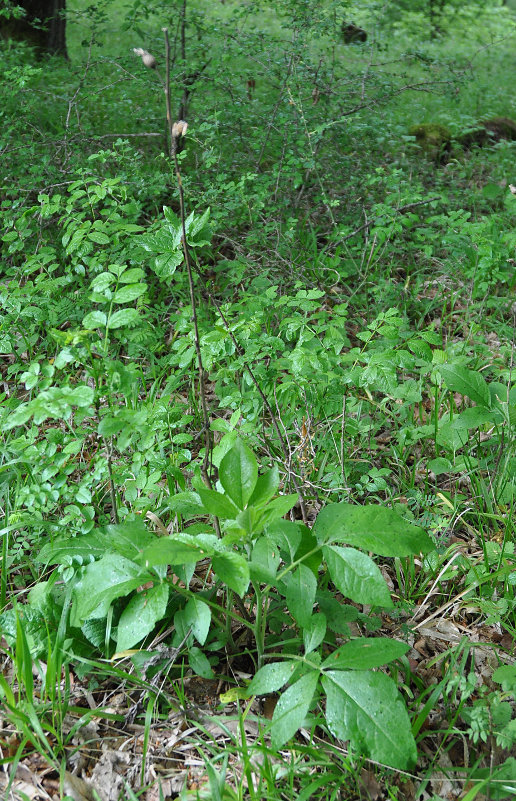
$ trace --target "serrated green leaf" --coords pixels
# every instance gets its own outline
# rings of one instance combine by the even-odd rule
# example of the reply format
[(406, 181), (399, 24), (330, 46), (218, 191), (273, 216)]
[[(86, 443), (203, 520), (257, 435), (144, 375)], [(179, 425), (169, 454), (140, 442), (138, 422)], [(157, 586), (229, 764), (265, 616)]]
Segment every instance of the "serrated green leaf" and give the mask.
[(326, 717), (329, 729), (335, 737), (350, 742), (355, 750), (367, 757), (400, 770), (410, 770), (416, 762), (417, 752), (406, 708), (392, 679), (380, 672), (366, 671), (327, 671), (322, 678), (322, 684), (327, 696), (326, 705)]
[(367, 670), (387, 664), (401, 657), (409, 650), (409, 646), (399, 641), (381, 637), (371, 638), (362, 637), (347, 642), (332, 653), (322, 664), (322, 668), (354, 670)]
[(407, 344), (408, 348), (418, 357), (427, 361), (430, 362), (432, 361), (432, 351), (430, 347), (426, 341), (422, 339), (411, 339)]
[(393, 608), (393, 603), (387, 585), (379, 569), (369, 556), (353, 548), (332, 545), (323, 547), (323, 555), (326, 561), (333, 583), (345, 596), (357, 603)]
[(156, 624), (165, 614), (168, 600), (169, 590), (168, 584), (163, 583), (140, 592), (131, 599), (121, 615), (118, 626), (117, 635), (117, 650), (122, 651), (131, 648), (149, 634), (154, 628)]
[(459, 393), (468, 397), (475, 403), (481, 406), (490, 407), (491, 403), (491, 396), (489, 390), (488, 384), (480, 373), (469, 369), (460, 365), (453, 365), (445, 364), (440, 367), (439, 370), (447, 387), (450, 391)]
[(314, 525), (313, 531), (319, 543), (343, 542), (383, 556), (408, 556), (420, 553), (427, 553), (435, 548), (431, 539), (423, 529), (408, 522), (391, 509), (377, 505), (359, 506), (344, 502), (337, 504), (330, 504), (321, 510)]

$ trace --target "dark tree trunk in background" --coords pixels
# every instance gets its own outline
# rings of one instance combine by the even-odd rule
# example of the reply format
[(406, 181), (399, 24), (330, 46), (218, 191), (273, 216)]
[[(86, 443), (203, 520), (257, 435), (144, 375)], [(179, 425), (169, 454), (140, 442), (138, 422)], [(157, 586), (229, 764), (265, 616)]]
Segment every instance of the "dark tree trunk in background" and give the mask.
[(34, 46), (41, 55), (45, 53), (62, 55), (67, 58), (65, 29), (66, 25), (65, 11), (66, 7), (66, 0), (18, 0), (17, 4), (24, 9), (25, 15), (19, 19), (11, 18), (0, 22), (0, 36), (26, 42)]

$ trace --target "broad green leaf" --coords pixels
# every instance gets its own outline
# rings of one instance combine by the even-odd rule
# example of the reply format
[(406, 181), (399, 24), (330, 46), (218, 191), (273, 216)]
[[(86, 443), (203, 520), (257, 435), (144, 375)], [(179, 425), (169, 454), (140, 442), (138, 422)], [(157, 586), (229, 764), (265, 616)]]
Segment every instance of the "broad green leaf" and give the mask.
[(87, 235), (88, 239), (89, 239), (97, 244), (104, 245), (109, 244), (110, 240), (108, 236), (104, 233), (99, 231), (92, 231)]
[(257, 461), (252, 451), (240, 438), (223, 458), (219, 467), (219, 480), (226, 493), (241, 511), (245, 508), (257, 484), (258, 470)]
[(194, 635), (200, 645), (204, 645), (208, 634), (211, 622), (211, 612), (210, 608), (206, 603), (194, 596), (188, 602), (184, 610), (184, 622), (186, 626), (191, 628)]
[(91, 557), (99, 559), (106, 553), (107, 545), (105, 536), (102, 531), (98, 530), (74, 537), (66, 536), (57, 537), (54, 541), (46, 542), (38, 554), (34, 555), (34, 559), (37, 563), (50, 564), (69, 564), (72, 558), (78, 559), (79, 563), (83, 560), (89, 562)]
[(284, 692), (279, 699), (274, 710), (271, 727), (271, 742), (273, 749), (279, 749), (294, 735), (303, 723), (312, 701), (316, 688), (320, 672), (314, 670), (304, 675)]
[(138, 561), (142, 564), (149, 566), (164, 565), (182, 565), (196, 562), (212, 555), (213, 551), (207, 551), (203, 545), (197, 543), (194, 537), (187, 538), (187, 534), (180, 537), (176, 535), (172, 538), (160, 538), (144, 549)]
[(237, 528), (243, 531), (248, 538), (254, 537), (257, 533), (263, 529), (263, 525), (261, 523), (261, 512), (254, 507), (249, 507), (238, 513), (236, 520), (236, 527), (230, 527), (233, 528)]
[(295, 571), (287, 576), (286, 581), (286, 603), (289, 611), (300, 626), (304, 627), (309, 625), (313, 609), (317, 587), (317, 582), (313, 572), (306, 565), (301, 564)]
[(67, 399), (70, 403), (79, 407), (86, 407), (91, 405), (94, 400), (94, 390), (90, 387), (86, 385), (79, 385), (71, 389), (67, 395)]
[(277, 662), (270, 663), (260, 668), (251, 681), (247, 692), (248, 696), (257, 695), (266, 695), (280, 690), (291, 678), (296, 668), (296, 662), (292, 661)]
[(116, 435), (117, 434), (126, 427), (127, 423), (122, 417), (118, 417), (106, 416), (100, 421), (97, 429), (99, 436), (107, 437)]
[(81, 630), (90, 643), (97, 648), (101, 648), (105, 645), (106, 633), (106, 619), (102, 618), (103, 619), (87, 619), (81, 626)]
[(178, 266), (182, 263), (184, 256), (182, 250), (174, 250), (172, 251), (168, 251), (155, 257), (154, 262), (154, 269), (156, 273), (161, 280), (167, 280), (173, 276)]
[(89, 329), (93, 330), (97, 328), (104, 328), (106, 324), (107, 318), (105, 313), (101, 311), (97, 310), (89, 313), (83, 318), (82, 324), (85, 329)]
[(253, 548), (250, 564), (251, 578), (255, 581), (262, 583), (273, 585), (275, 581), (278, 567), (280, 562), (280, 556), (279, 549), (274, 540), (266, 536), (261, 536), (257, 541)]
[(138, 321), (140, 318), (139, 312), (133, 308), (125, 308), (117, 311), (111, 315), (108, 321), (108, 328), (113, 329), (132, 324)]
[(279, 471), (277, 465), (275, 465), (264, 474), (258, 477), (255, 487), (249, 500), (249, 505), (256, 506), (260, 506), (265, 504), (277, 493), (279, 485)]
[(452, 392), (456, 392), (466, 396), (479, 406), (491, 407), (491, 396), (487, 382), (480, 373), (459, 365), (451, 365), (445, 364), (440, 367), (439, 370), (447, 387)]
[(140, 268), (131, 268), (124, 271), (119, 277), (119, 281), (124, 284), (139, 283), (145, 275), (145, 271)]
[(72, 613), (73, 625), (78, 625), (89, 617), (101, 617), (105, 616), (113, 600), (119, 597), (127, 595), (141, 585), (153, 578), (137, 564), (117, 554), (108, 554), (98, 561), (87, 566), (83, 576), (74, 588), (74, 597)]
[(91, 282), (90, 286), (90, 290), (100, 292), (104, 291), (111, 286), (111, 284), (115, 282), (116, 279), (112, 272), (103, 272), (96, 276)]
[(305, 655), (307, 655), (313, 651), (323, 642), (327, 628), (327, 623), (326, 616), (322, 613), (315, 613), (311, 618), (307, 626), (303, 627), (303, 639), (305, 650)]
[(428, 344), (425, 340), (419, 339), (411, 339), (407, 344), (408, 348), (418, 357), (427, 361), (430, 362), (432, 361), (432, 351)]
[(174, 512), (182, 515), (188, 518), (201, 514), (204, 510), (200, 496), (195, 492), (188, 491), (184, 492), (178, 493), (170, 498), (169, 503), (170, 509)]
[(317, 548), (317, 541), (312, 530), (300, 523), (296, 524), (301, 534), (301, 541), (295, 554), (295, 561), (303, 559), (303, 563), (310, 568), (317, 578), (322, 559), (322, 552), (320, 548)]
[(210, 490), (205, 488), (199, 487), (198, 492), (205, 511), (222, 519), (234, 519), (238, 516), (239, 510), (228, 496), (214, 490)]
[(199, 648), (194, 646), (189, 649), (189, 664), (194, 673), (206, 679), (214, 679), (214, 674), (210, 664), (207, 658)]
[(274, 520), (282, 518), (294, 507), (298, 500), (298, 494), (288, 494), (279, 496), (270, 501), (261, 511), (260, 521), (262, 525), (266, 525)]
[(29, 420), (32, 415), (32, 411), (31, 404), (25, 403), (18, 406), (15, 411), (9, 413), (6, 420), (2, 424), (3, 429), (7, 431), (17, 426), (22, 425)]
[(503, 423), (503, 415), (499, 409), (490, 409), (480, 406), (474, 406), (466, 409), (454, 417), (450, 422), (451, 427), (455, 430), (465, 430), (482, 426), (486, 424), (499, 423)]
[(367, 670), (387, 664), (401, 657), (409, 650), (409, 646), (399, 641), (386, 638), (369, 638), (363, 637), (347, 642), (332, 653), (322, 664), (322, 668), (362, 670)]
[(149, 531), (141, 519), (137, 519), (133, 521), (127, 521), (117, 524), (106, 525), (105, 534), (106, 547), (116, 551), (126, 557), (135, 560), (143, 551), (147, 547), (157, 540), (155, 535)]
[(393, 608), (393, 605), (387, 585), (379, 569), (369, 556), (353, 548), (336, 546), (323, 547), (323, 555), (326, 561), (333, 583), (345, 596), (357, 603)]
[(427, 469), (432, 472), (437, 476), (443, 474), (450, 473), (453, 469), (453, 465), (451, 461), (442, 457), (439, 457), (431, 460), (427, 463)]
[(207, 224), (210, 216), (210, 208), (208, 207), (201, 216), (193, 214), (189, 215), (187, 232), (189, 238), (195, 239), (198, 233), (200, 233)]
[(164, 617), (168, 601), (169, 589), (168, 584), (163, 583), (140, 592), (131, 599), (121, 615), (118, 626), (117, 635), (117, 650), (122, 651), (131, 648), (149, 634), (160, 619)]
[(316, 601), (321, 612), (325, 614), (327, 621), (328, 628), (336, 633), (347, 637), (351, 637), (351, 630), (349, 624), (357, 620), (359, 615), (357, 608), (353, 605), (344, 603), (336, 598), (335, 594), (325, 589), (320, 589), (316, 595)]
[(444, 422), (440, 421), (437, 439), (437, 443), (443, 447), (453, 451), (458, 450), (467, 444), (469, 440), (469, 434), (467, 429), (454, 428), (451, 422), (449, 420)]
[(400, 557), (421, 553), (427, 553), (435, 548), (431, 539), (423, 529), (408, 522), (391, 509), (377, 505), (360, 506), (344, 502), (337, 504), (330, 504), (321, 510), (314, 525), (313, 531), (319, 543), (343, 542), (383, 556)]
[(117, 290), (113, 296), (113, 301), (117, 303), (127, 303), (133, 301), (146, 292), (148, 286), (144, 283), (134, 283), (132, 284), (128, 284)]
[(243, 597), (249, 585), (250, 577), (249, 567), (247, 562), (243, 556), (233, 551), (216, 553), (213, 557), (212, 562), (213, 569), (218, 578), (237, 594), (239, 597)]
[(302, 532), (300, 526), (296, 523), (286, 520), (276, 520), (267, 526), (267, 535), (271, 538), (275, 540), (286, 562), (290, 562), (294, 561), (295, 555), (300, 545), (302, 537)]
[(329, 729), (335, 737), (350, 742), (354, 749), (368, 758), (401, 770), (410, 770), (416, 762), (417, 752), (406, 708), (394, 682), (382, 672), (364, 671), (328, 671), (323, 675), (322, 684), (327, 696), (326, 705), (326, 717)]

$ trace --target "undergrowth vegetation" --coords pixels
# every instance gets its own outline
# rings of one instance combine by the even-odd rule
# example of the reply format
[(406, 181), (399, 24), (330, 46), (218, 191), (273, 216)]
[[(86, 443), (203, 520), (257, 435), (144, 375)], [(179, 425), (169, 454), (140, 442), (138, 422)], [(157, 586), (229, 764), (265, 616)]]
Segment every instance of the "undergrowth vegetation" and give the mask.
[[(301, 2), (140, 4), (108, 0), (91, 7), (78, 0), (67, 9), (69, 62), (54, 56), (40, 61), (24, 43), (6, 42), (2, 50), (2, 146), (0, 320), (0, 507), (3, 514), (0, 593), (2, 791), (15, 797), (242, 799), (503, 799), (516, 796), (516, 710), (515, 381), (516, 147), (509, 123), (516, 115), (512, 84), (516, 22), (513, 9), (497, 2)], [(48, 795), (29, 793), (28, 765)]]

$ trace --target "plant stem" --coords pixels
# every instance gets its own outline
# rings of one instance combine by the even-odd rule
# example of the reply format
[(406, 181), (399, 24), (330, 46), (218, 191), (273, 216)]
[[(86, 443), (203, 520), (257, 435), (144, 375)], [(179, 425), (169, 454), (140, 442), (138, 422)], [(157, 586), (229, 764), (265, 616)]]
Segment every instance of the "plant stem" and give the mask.
[[(169, 128), (170, 144), (170, 155), (173, 159), (179, 195), (180, 213), (182, 232), (182, 242), (184, 257), (187, 273), (192, 313), (192, 318), (194, 330), (194, 341), (197, 359), (199, 379), (199, 389), (203, 421), (205, 444), (205, 450), (201, 473), (204, 481), (208, 488), (212, 489), (212, 484), (208, 472), (208, 468), (211, 452), (211, 442), (210, 425), (204, 380), (205, 374), (203, 366), (197, 315), (197, 308), (189, 248), (187, 241), (186, 231), (184, 193), (179, 163), (177, 156), (178, 142), (184, 132), (183, 126), (178, 123), (172, 125), (170, 94), (170, 47), (168, 35), (168, 29), (164, 28), (166, 55), (166, 81), (165, 92), (166, 98), (167, 120)], [(218, 522), (215, 518), (215, 527), (219, 534)]]

